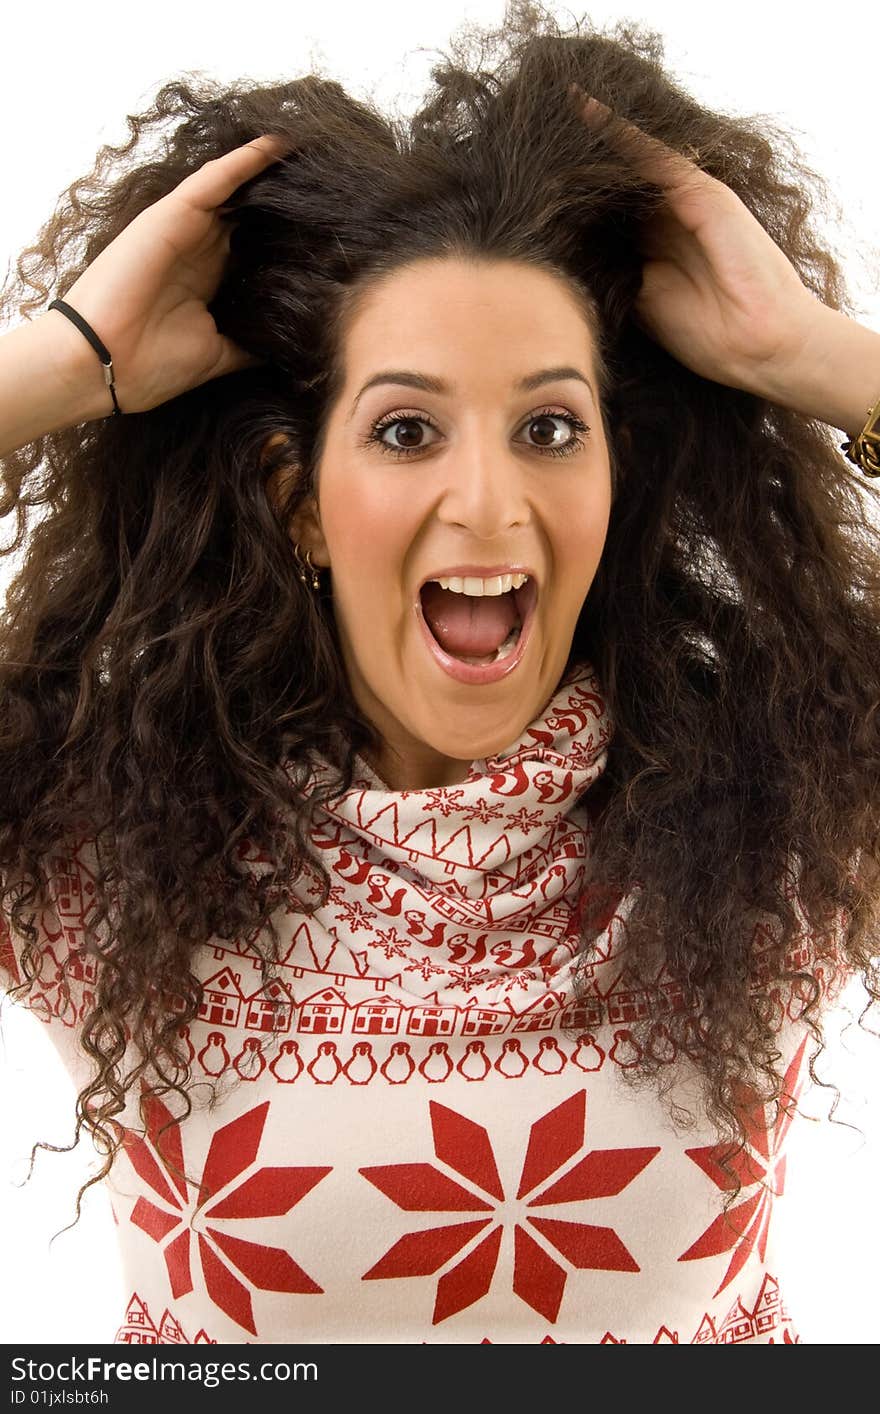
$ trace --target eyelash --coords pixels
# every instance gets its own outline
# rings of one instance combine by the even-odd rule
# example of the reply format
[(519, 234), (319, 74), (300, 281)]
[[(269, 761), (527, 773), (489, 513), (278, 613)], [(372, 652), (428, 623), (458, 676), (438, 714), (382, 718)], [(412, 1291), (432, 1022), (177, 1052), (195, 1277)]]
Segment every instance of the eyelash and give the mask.
[[(401, 422), (423, 422), (437, 430), (430, 419), (421, 414), (396, 412), (388, 415), (374, 423), (364, 442), (365, 447), (375, 443), (381, 451), (397, 459), (402, 459), (426, 451), (426, 446), (406, 448), (392, 446), (382, 441), (382, 434), (389, 427)], [(532, 445), (531, 449), (543, 455), (558, 456), (569, 456), (583, 447), (590, 430), (576, 415), (545, 408), (531, 414), (522, 425), (544, 418), (557, 418), (567, 423), (574, 433), (569, 442), (561, 447), (543, 447)]]

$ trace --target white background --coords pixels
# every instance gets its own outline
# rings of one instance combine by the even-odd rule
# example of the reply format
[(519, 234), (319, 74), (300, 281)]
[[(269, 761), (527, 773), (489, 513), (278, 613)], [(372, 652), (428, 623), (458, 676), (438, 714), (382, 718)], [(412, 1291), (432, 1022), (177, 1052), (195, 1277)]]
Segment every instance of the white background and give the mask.
[[(389, 111), (410, 112), (429, 83), (433, 46), (443, 46), (461, 19), (499, 23), (504, 4), (331, 0), (307, 9), (276, 0), (253, 7), (221, 3), (46, 3), (39, 6), (6, 7), (0, 30), (3, 69), (0, 93), (3, 193), (0, 209), (0, 276), (46, 220), (66, 185), (89, 171), (100, 145), (127, 141), (126, 114), (141, 111), (164, 82), (192, 71), (226, 80), (279, 81), (320, 68), (359, 97), (371, 96)], [(857, 0), (837, 0), (831, 22), (827, 6), (742, 0), (724, 9), (687, 0), (603, 0), (585, 12), (600, 27), (625, 16), (662, 33), (668, 66), (698, 99), (721, 111), (765, 115), (791, 131), (808, 161), (829, 183), (826, 237), (847, 271), (861, 322), (880, 332), (880, 182), (876, 180), (878, 10)], [(79, 1226), (50, 1244), (51, 1235), (72, 1220), (74, 1194), (95, 1160), (83, 1144), (75, 1156), (40, 1154), (31, 1182), (19, 1188), (30, 1146), (38, 1138), (65, 1145), (73, 1135), (73, 1090), (40, 1023), (20, 1008), (4, 1006), (0, 1044), (0, 1197), (4, 1226), (4, 1259), (0, 1287), (0, 1341), (8, 1344), (112, 1341), (124, 1307), (109, 1206), (100, 1188), (89, 1190)], [(781, 1282), (804, 1339), (814, 1343), (875, 1343), (880, 1337), (880, 1311), (873, 1284), (880, 1253), (874, 1209), (880, 1151), (880, 1044), (851, 1026), (846, 1042), (836, 1042), (824, 1070), (841, 1084), (847, 1098), (836, 1113), (863, 1131), (801, 1120), (792, 1128), (787, 1203), (780, 1206), (788, 1253)], [(828, 1114), (829, 1096), (817, 1091), (809, 1106), (816, 1115)], [(551, 6), (564, 25), (585, 11)], [(859, 988), (852, 987), (849, 1002), (858, 1009)]]

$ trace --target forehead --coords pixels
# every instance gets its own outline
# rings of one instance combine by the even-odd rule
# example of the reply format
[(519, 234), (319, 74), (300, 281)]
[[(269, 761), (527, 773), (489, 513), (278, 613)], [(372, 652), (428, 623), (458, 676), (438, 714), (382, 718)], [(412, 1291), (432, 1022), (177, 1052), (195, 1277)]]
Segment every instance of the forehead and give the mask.
[(573, 289), (559, 276), (512, 260), (482, 261), (445, 258), (419, 261), (395, 271), (364, 292), (349, 320), (344, 342), (348, 380), (361, 379), (382, 365), (432, 367), (440, 357), (443, 362), (463, 363), (483, 358), (491, 344), (493, 361), (505, 361), (507, 353), (519, 371), (524, 355), (532, 363), (591, 359), (594, 341), (584, 310)]

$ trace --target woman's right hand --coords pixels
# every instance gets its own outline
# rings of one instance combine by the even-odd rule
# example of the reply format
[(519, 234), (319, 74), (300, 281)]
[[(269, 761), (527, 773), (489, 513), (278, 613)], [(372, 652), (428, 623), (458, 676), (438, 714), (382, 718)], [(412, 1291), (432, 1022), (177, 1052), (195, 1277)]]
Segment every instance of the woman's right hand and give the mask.
[[(281, 137), (264, 135), (202, 165), (165, 196), (139, 213), (85, 270), (62, 298), (89, 323), (111, 354), (117, 398), (123, 414), (146, 411), (216, 377), (262, 363), (219, 332), (207, 306), (219, 287), (228, 257), (231, 229), (218, 213), (233, 192), (291, 149)], [(69, 349), (77, 355), (78, 377), (94, 366), (94, 377), (103, 384), (108, 413), (113, 409), (98, 355), (63, 312), (49, 309), (41, 318), (65, 324)]]

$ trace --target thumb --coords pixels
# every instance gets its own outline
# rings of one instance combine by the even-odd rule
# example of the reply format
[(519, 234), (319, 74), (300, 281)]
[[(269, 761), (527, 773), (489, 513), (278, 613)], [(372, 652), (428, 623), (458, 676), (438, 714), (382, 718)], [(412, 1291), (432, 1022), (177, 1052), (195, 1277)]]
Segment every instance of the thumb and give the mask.
[(221, 341), (221, 354), (213, 376), (217, 377), (232, 372), (268, 365), (268, 360), (248, 352), (223, 335)]

